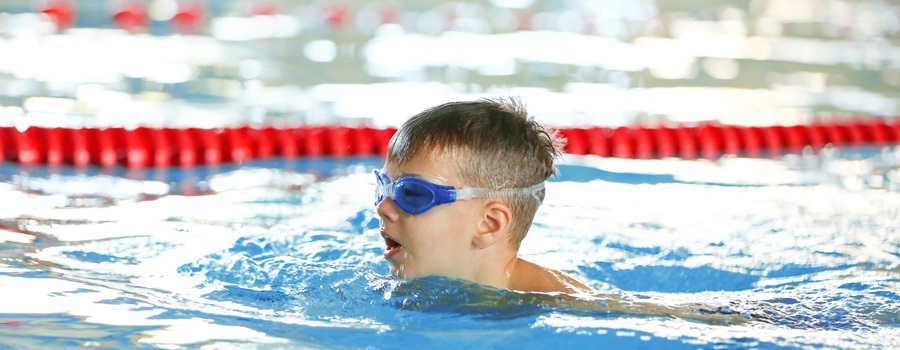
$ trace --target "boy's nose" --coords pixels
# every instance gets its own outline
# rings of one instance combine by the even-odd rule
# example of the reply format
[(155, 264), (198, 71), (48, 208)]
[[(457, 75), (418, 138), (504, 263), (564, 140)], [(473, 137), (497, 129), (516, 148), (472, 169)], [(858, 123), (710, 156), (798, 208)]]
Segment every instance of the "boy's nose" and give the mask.
[(385, 197), (376, 207), (376, 212), (383, 220), (394, 221), (398, 220), (399, 216), (399, 209), (390, 197)]

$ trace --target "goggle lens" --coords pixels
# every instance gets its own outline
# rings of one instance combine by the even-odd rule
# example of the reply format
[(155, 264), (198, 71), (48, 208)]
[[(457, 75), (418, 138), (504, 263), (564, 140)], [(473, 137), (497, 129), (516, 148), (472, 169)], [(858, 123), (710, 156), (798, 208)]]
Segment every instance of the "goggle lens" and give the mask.
[(409, 211), (416, 212), (432, 204), (434, 201), (435, 196), (432, 190), (427, 187), (417, 183), (404, 182), (406, 183), (399, 183), (395, 192), (395, 201)]
[(437, 195), (433, 189), (427, 185), (431, 185), (423, 180), (412, 178), (402, 178), (393, 183), (385, 172), (377, 170), (375, 171), (377, 182), (375, 197), (375, 206), (379, 205), (386, 197), (391, 197), (396, 205), (407, 213), (418, 214), (426, 211), (438, 204)]
[(385, 197), (386, 193), (386, 188), (391, 185), (388, 181), (386, 184), (384, 177), (380, 173), (376, 171), (376, 176), (377, 182), (375, 194), (375, 204), (376, 206), (382, 202)]

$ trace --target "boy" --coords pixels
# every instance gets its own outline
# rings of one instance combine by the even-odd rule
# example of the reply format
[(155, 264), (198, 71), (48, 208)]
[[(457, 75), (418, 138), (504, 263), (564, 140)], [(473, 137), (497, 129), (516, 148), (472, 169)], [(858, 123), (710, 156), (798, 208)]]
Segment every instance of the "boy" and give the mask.
[(385, 167), (377, 171), (376, 205), (386, 246), (384, 257), (391, 263), (391, 274), (407, 279), (435, 275), (458, 278), (498, 288), (527, 292), (588, 293), (590, 288), (559, 271), (542, 267), (518, 257), (517, 252), (544, 197), (544, 182), (557, 172), (553, 162), (561, 153), (561, 141), (531, 119), (519, 101), (499, 99), (448, 103), (427, 109), (408, 120), (390, 140)]
[(377, 181), (375, 206), (381, 225), (380, 232), (386, 244), (384, 257), (391, 263), (391, 274), (407, 279), (435, 275), (458, 278), (498, 288), (522, 292), (561, 293), (578, 297), (554, 301), (560, 305), (641, 314), (668, 315), (716, 323), (734, 324), (747, 321), (751, 317), (726, 307), (713, 307), (701, 304), (667, 305), (635, 300), (620, 294), (597, 294), (584, 284), (561, 272), (534, 264), (518, 257), (517, 252), (544, 197), (544, 182), (557, 172), (553, 161), (561, 154), (562, 142), (529, 117), (520, 101), (499, 99), (448, 103), (427, 109), (408, 120), (391, 139), (384, 169), (375, 170)]

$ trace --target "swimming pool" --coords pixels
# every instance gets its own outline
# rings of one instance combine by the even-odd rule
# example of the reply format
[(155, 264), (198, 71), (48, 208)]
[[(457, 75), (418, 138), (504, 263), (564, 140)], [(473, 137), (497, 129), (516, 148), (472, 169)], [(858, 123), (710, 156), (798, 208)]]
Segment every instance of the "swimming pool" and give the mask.
[(769, 316), (772, 322), (716, 325), (677, 318), (551, 306), (550, 297), (497, 291), (437, 277), (405, 282), (391, 277), (382, 256), (383, 245), (373, 209), (371, 169), (382, 165), (379, 158), (330, 158), (258, 162), (181, 170), (78, 169), (0, 165), (0, 343), (12, 347), (130, 347), (421, 348), (534, 348), (600, 346), (615, 348), (897, 348), (900, 341), (900, 148), (828, 150), (818, 155), (787, 156), (777, 159), (724, 158), (716, 161), (632, 160), (572, 156), (563, 162), (560, 178), (548, 184), (548, 195), (520, 252), (525, 258), (581, 277), (596, 289), (662, 304), (701, 302)]

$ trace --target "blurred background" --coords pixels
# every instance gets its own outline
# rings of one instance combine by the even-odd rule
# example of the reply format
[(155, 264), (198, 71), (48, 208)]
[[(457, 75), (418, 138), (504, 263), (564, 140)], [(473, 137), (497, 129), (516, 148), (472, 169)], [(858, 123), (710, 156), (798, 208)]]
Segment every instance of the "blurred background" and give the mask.
[(872, 117), (895, 121), (900, 113), (900, 1), (896, 0), (677, 0), (532, 0), (412, 1), (82, 0), (0, 0), (0, 126), (85, 126), (216, 127), (242, 125), (344, 125), (395, 126), (426, 107), (448, 101), (507, 95), (520, 95), (540, 121), (557, 126), (673, 125), (713, 121), (733, 125), (789, 125)]

